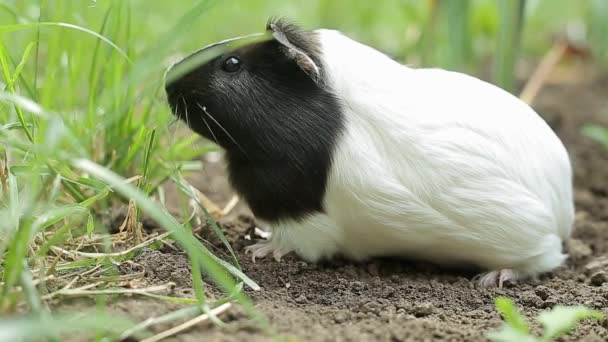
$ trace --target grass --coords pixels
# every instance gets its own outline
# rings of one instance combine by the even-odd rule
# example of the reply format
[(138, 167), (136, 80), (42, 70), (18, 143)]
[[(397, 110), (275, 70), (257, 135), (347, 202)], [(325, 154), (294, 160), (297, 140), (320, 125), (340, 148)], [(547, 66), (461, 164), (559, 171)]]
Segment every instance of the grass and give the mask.
[(505, 297), (500, 297), (496, 299), (496, 307), (503, 317), (504, 322), (500, 329), (489, 334), (489, 338), (494, 341), (501, 342), (550, 342), (557, 338), (566, 334), (575, 328), (579, 321), (586, 319), (600, 320), (604, 317), (600, 311), (592, 310), (582, 306), (556, 306), (549, 310), (541, 312), (537, 317), (537, 321), (542, 324), (543, 328), (541, 336), (537, 337), (530, 332), (530, 325), (517, 309), (512, 301)]
[[(185, 319), (221, 321), (216, 317), (230, 303), (238, 303), (263, 325), (265, 321), (254, 310), (243, 289), (258, 286), (241, 271), (237, 258), (195, 189), (186, 181), (185, 175), (201, 170), (200, 156), (217, 148), (198, 137), (178, 131), (165, 102), (162, 85), (165, 69), (178, 53), (186, 53), (218, 39), (260, 31), (269, 15), (280, 14), (292, 17), (307, 27), (330, 26), (348, 32), (351, 36), (380, 48), (405, 63), (477, 72), (488, 56), (497, 60), (497, 82), (511, 90), (513, 70), (518, 55), (541, 55), (552, 46), (547, 37), (565, 22), (587, 21), (588, 5), (577, 5), (573, 11), (552, 11), (555, 1), (544, 0), (499, 16), (496, 2), (489, 0), (446, 1), (414, 1), (388, 0), (380, 2), (336, 0), (296, 1), (182, 1), (178, 7), (175, 2), (134, 0), (130, 1), (7, 0), (0, 2), (0, 317), (0, 340), (39, 336), (59, 341), (65, 333), (87, 333), (97, 340), (110, 340), (132, 334), (153, 339), (146, 331), (151, 325)], [(188, 253), (193, 271), (194, 298), (177, 298), (169, 295), (170, 284), (130, 291), (123, 286), (134, 274), (122, 274), (119, 270), (145, 248), (158, 248), (175, 243)], [(108, 297), (133, 294), (188, 305), (184, 308), (144, 322), (131, 322), (104, 310)], [(183, 217), (201, 216), (226, 244), (231, 254), (227, 261), (216, 256), (192, 234), (192, 220), (179, 220), (168, 213), (164, 201), (165, 187), (172, 182), (184, 198)], [(68, 297), (89, 297), (97, 302), (89, 314), (56, 312), (56, 302)], [(127, 208), (127, 217), (119, 233), (110, 234), (105, 218), (116, 207)], [(152, 218), (167, 233), (148, 236), (142, 229), (141, 219), (144, 214)], [(602, 40), (606, 27), (602, 18), (592, 17), (590, 39)], [(222, 289), (225, 296), (212, 300), (207, 293), (211, 285)], [(607, 44), (597, 44), (597, 59), (604, 58)], [(523, 30), (516, 19), (521, 12), (527, 22)], [(604, 6), (602, 0), (593, 2), (593, 8)], [(563, 6), (572, 6), (570, 0), (559, 0)], [(501, 36), (498, 51), (495, 41)]]
[[(4, 5), (4, 9), (16, 15), (17, 22), (1, 26), (0, 61), (3, 74), (0, 146), (2, 158), (2, 178), (0, 217), (2, 221), (0, 252), (2, 256), (0, 302), (3, 316), (23, 317), (15, 320), (2, 320), (3, 333), (12, 338), (31, 333), (57, 338), (63, 328), (70, 329), (75, 326), (88, 329), (93, 325), (99, 336), (114, 337), (126, 331), (125, 323), (114, 324), (112, 317), (88, 323), (80, 317), (76, 325), (60, 324), (61, 319), (51, 315), (51, 299), (84, 295), (104, 302), (103, 296), (134, 293), (119, 286), (128, 277), (119, 275), (116, 265), (131, 259), (145, 247), (157, 247), (160, 242), (174, 240), (189, 254), (193, 268), (196, 300), (185, 300), (156, 293), (169, 287), (139, 289), (135, 293), (163, 300), (187, 302), (200, 314), (210, 314), (226, 300), (237, 301), (255, 317), (251, 304), (242, 291), (243, 285), (256, 289), (256, 284), (240, 271), (238, 262), (229, 263), (213, 255), (192, 233), (190, 223), (180, 223), (155, 199), (167, 181), (174, 181), (189, 198), (193, 193), (181, 173), (200, 169), (200, 165), (191, 161), (215, 147), (202, 143), (195, 136), (175, 134), (171, 118), (160, 96), (163, 74), (173, 37), (185, 34), (189, 23), (202, 18), (212, 5), (212, 1), (198, 1), (159, 37), (137, 52), (133, 37), (132, 3), (112, 1), (90, 14), (90, 21), (78, 16), (88, 8), (66, 1), (49, 1), (37, 17), (26, 18), (22, 16), (33, 3)], [(108, 228), (100, 223), (103, 213), (121, 203), (130, 209), (121, 234), (107, 235)], [(168, 232), (160, 236), (146, 236), (139, 221), (144, 212)], [(210, 281), (222, 288), (227, 297), (213, 302), (208, 300), (206, 285)], [(44, 284), (52, 282), (61, 289), (51, 293)], [(112, 245), (124, 244), (125, 252), (112, 252)], [(22, 51), (16, 42), (24, 37), (28, 43)], [(81, 276), (102, 267), (95, 277)], [(49, 330), (36, 328), (48, 321)], [(19, 49), (21, 56), (13, 54)]]

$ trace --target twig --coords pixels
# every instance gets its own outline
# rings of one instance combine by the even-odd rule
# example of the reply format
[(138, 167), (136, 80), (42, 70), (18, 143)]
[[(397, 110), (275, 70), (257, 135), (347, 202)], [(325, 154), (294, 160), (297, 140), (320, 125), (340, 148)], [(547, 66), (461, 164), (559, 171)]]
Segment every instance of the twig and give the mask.
[[(32, 285), (36, 286), (42, 282), (44, 281), (45, 282), (52, 280), (59, 279), (54, 275), (48, 275), (43, 278), (39, 278), (35, 279), (32, 280)], [(0, 287), (1, 287), (5, 285), (5, 282), (0, 282)], [(34, 274), (35, 274), (33, 271), (31, 272)]]
[(239, 201), (240, 200), (238, 195), (233, 195), (233, 196), (230, 200), (221, 211), (222, 216), (224, 216), (228, 214), (235, 208)]
[(157, 297), (154, 294), (158, 292), (163, 292), (174, 287), (175, 283), (169, 283), (162, 285), (139, 289), (117, 289), (95, 290), (88, 290), (89, 288), (98, 286), (104, 282), (96, 282), (98, 283), (91, 284), (75, 289), (61, 289), (42, 298), (47, 299), (57, 296), (76, 297), (88, 296), (103, 295), (132, 294)]
[(104, 283), (102, 282), (98, 282), (90, 284), (85, 285), (79, 288), (71, 290), (69, 288), (79, 277), (77, 276), (64, 287), (61, 289), (54, 292), (48, 294), (42, 297), (42, 300), (48, 300), (63, 294), (63, 291), (81, 291), (79, 292), (85, 291), (91, 288), (94, 288)]
[(568, 50), (568, 41), (562, 40), (554, 45), (543, 58), (526, 84), (519, 97), (525, 102), (531, 105), (532, 103), (552, 71)]
[(209, 313), (200, 315), (184, 323), (167, 330), (148, 338), (141, 341), (142, 342), (157, 342), (181, 332), (196, 325), (209, 319), (210, 319), (210, 316), (216, 316), (229, 309), (233, 305), (230, 303), (225, 303), (209, 311)]
[(82, 273), (78, 274), (79, 275), (82, 277), (85, 277), (91, 274), (96, 273), (97, 270), (103, 266), (100, 263), (93, 268)]
[(157, 324), (167, 323), (178, 319), (196, 314), (197, 316), (204, 310), (199, 306), (192, 306), (172, 312), (156, 317), (151, 317), (126, 330), (120, 335), (119, 340), (124, 340), (129, 337), (147, 328)]
[(215, 220), (222, 216), (223, 212), (221, 208), (199, 190), (191, 186), (190, 189), (192, 193), (197, 198), (193, 198), (198, 204), (202, 204), (208, 211), (212, 215)]
[(51, 249), (55, 252), (71, 257), (75, 256), (92, 259), (103, 258), (113, 258), (122, 257), (127, 255), (137, 250), (145, 247), (165, 238), (171, 234), (170, 232), (167, 232), (150, 239), (142, 243), (131, 248), (121, 252), (109, 253), (91, 253), (75, 251), (69, 251), (62, 248), (56, 246), (52, 246)]
[(142, 177), (141, 175), (138, 175), (131, 177), (125, 180), (124, 183), (128, 184), (129, 183), (133, 183), (141, 179)]

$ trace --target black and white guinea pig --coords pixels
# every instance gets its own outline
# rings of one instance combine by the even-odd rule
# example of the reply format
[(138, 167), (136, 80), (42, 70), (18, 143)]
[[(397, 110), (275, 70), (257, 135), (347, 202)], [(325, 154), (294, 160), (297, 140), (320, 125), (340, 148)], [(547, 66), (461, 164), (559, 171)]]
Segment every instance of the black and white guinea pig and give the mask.
[(290, 251), (311, 262), (338, 255), (357, 260), (378, 256), (400, 256), (423, 259), (442, 264), (474, 264), (488, 271), (479, 278), (485, 286), (539, 274), (557, 268), (566, 258), (561, 244), (570, 235), (574, 219), (571, 166), (566, 149), (545, 122), (526, 104), (502, 89), (465, 74), (437, 69), (414, 69), (400, 64), (376, 50), (351, 39), (337, 31), (324, 29), (307, 31), (285, 20), (270, 20), (265, 34), (227, 40), (206, 47), (173, 66), (167, 74), (201, 53), (212, 56), (166, 82), (166, 90), (172, 111), (195, 131), (225, 148), (231, 185), (246, 199), (256, 217), (271, 227), (271, 239), (248, 247), (254, 258), (272, 253), (277, 260)]

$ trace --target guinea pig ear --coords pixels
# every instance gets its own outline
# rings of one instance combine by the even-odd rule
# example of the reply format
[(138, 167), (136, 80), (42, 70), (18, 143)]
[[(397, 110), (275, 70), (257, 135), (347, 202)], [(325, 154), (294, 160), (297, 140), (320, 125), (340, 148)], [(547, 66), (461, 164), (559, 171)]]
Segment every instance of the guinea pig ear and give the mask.
[(273, 38), (283, 46), (286, 56), (291, 59), (317, 84), (320, 79), (320, 72), (319, 68), (312, 58), (305, 52), (290, 42), (288, 35), (281, 24), (269, 23), (267, 28), (271, 33)]

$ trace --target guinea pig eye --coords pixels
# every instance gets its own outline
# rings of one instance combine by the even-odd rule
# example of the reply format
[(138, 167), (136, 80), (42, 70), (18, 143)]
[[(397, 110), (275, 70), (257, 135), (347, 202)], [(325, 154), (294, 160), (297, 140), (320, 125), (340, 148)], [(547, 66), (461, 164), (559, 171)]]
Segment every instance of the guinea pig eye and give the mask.
[(224, 61), (223, 68), (224, 71), (232, 73), (237, 71), (240, 69), (241, 65), (241, 61), (237, 57), (231, 56), (233, 57), (229, 57)]

